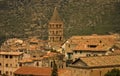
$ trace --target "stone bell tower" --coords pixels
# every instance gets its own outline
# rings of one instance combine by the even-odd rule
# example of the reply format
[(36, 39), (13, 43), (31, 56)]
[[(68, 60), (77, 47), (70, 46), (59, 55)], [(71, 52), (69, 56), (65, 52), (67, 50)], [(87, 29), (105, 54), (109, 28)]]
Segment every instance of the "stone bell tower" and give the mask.
[(59, 43), (63, 42), (63, 22), (59, 16), (59, 14), (56, 7), (55, 8), (53, 14), (49, 22), (48, 27), (48, 36), (49, 34), (48, 38), (49, 42), (54, 43)]

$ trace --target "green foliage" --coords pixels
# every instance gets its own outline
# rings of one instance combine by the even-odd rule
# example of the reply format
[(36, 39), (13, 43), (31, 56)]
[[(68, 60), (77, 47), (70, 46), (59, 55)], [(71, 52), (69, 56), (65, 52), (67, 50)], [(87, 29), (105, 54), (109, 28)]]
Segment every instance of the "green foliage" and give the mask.
[(105, 75), (106, 76), (120, 76), (120, 70), (118, 69), (112, 69), (112, 70), (107, 72)]
[(0, 2), (0, 36), (4, 35), (6, 36), (11, 35), (23, 37), (29, 36), (33, 35), (31, 36), (37, 35), (44, 39), (47, 39), (47, 23), (49, 22), (51, 15), (52, 17), (53, 10), (55, 6), (59, 8), (58, 9), (60, 16), (63, 20), (65, 25), (64, 26), (64, 34), (66, 38), (67, 38), (73, 35), (88, 35), (93, 33), (102, 34), (107, 34), (110, 32), (116, 33), (120, 33), (120, 13), (120, 2), (116, 0), (115, 0), (111, 2), (111, 0), (94, 0), (90, 1), (86, 0), (59, 0), (61, 1), (53, 0), (20, 0), (22, 1), (14, 0), (4, 0)]
[(58, 76), (58, 69), (56, 64), (54, 60), (53, 62), (53, 66), (51, 76)]

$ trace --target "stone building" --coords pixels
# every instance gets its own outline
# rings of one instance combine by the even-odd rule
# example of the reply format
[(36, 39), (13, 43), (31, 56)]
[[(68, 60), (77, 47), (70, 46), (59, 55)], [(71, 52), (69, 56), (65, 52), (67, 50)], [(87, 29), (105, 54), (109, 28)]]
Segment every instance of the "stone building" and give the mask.
[(60, 45), (63, 41), (64, 37), (63, 39), (63, 22), (59, 16), (56, 6), (53, 13), (53, 15), (50, 20), (48, 24), (48, 37), (49, 43), (51, 46), (55, 46)]
[(61, 47), (63, 48), (65, 53), (66, 59), (70, 59), (70, 60), (81, 57), (86, 56), (92, 56), (103, 55), (107, 55), (111, 53), (113, 53), (111, 52), (115, 49), (113, 47), (117, 41), (117, 36), (115, 35), (100, 35), (92, 34), (94, 35), (84, 36), (73, 36), (65, 42), (63, 46)]
[[(51, 76), (52, 70), (52, 68), (46, 68), (32, 67), (22, 67), (20, 68), (14, 72), (14, 76)], [(71, 71), (67, 69), (58, 69), (58, 76), (71, 76), (70, 73), (71, 75)]]
[(65, 68), (66, 66), (65, 61), (63, 59), (64, 57), (65, 56), (59, 53), (54, 53), (50, 52), (41, 57), (36, 57), (32, 58), (34, 57), (26, 58), (25, 58), (19, 61), (19, 65), (22, 67), (23, 66), (27, 66), (40, 67), (47, 67), (52, 68), (53, 66), (53, 61), (56, 61), (56, 65), (57, 63), (58, 68)]
[(69, 66), (70, 67), (69, 70), (70, 68), (72, 72), (71, 75), (74, 76), (104, 76), (107, 72), (112, 70), (113, 69), (120, 69), (120, 55), (106, 55), (108, 56), (103, 56), (89, 57), (83, 57), (78, 59)]
[(22, 60), (23, 54), (24, 53), (18, 52), (0, 52), (0, 75), (4, 74), (9, 76), (13, 76), (13, 72), (16, 71), (19, 67), (19, 63), (18, 65), (19, 60)]

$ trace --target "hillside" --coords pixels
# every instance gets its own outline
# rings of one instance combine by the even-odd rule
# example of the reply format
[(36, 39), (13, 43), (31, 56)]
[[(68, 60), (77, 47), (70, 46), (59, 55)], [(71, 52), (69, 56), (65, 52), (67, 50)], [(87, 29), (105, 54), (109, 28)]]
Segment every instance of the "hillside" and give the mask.
[(60, 15), (64, 22), (64, 32), (66, 38), (67, 38), (73, 35), (86, 35), (94, 33), (101, 34), (108, 34), (109, 32), (116, 33), (120, 33), (120, 0), (0, 0), (0, 37), (23, 37), (34, 36), (38, 36), (43, 39), (47, 39), (47, 24), (52, 14), (54, 7), (57, 7)]

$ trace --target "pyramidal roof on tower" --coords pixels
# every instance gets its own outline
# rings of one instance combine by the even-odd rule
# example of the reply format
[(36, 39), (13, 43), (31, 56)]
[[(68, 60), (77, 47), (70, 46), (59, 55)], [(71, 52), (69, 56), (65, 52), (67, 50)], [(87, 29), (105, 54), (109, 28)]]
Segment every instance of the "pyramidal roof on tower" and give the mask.
[(57, 23), (58, 22), (62, 22), (62, 21), (57, 10), (57, 7), (55, 7), (53, 14), (49, 22)]

